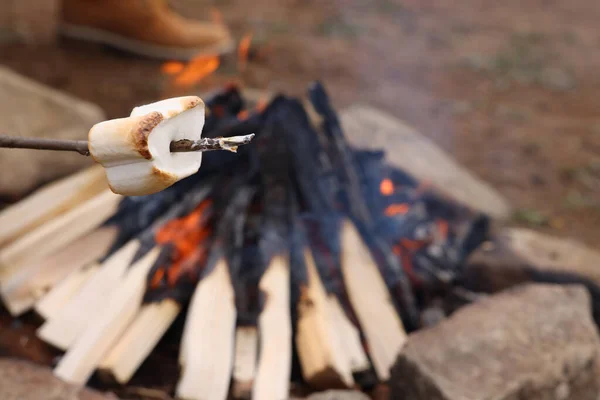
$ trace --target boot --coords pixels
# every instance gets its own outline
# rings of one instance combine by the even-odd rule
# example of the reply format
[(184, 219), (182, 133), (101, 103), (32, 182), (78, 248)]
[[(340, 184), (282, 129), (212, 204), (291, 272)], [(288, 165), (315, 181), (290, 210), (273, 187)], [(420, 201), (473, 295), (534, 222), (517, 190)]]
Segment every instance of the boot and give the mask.
[(62, 12), (61, 33), (68, 37), (100, 43), (142, 56), (162, 59), (187, 61), (197, 56), (210, 55), (220, 55), (234, 49), (234, 43), (228, 30), (222, 25), (185, 19), (170, 9), (165, 0), (63, 0)]

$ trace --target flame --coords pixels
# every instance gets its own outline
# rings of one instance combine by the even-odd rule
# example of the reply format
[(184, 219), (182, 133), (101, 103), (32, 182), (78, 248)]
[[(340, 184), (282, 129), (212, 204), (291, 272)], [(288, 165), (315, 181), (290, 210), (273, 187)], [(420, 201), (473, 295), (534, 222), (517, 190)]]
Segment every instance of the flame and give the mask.
[(380, 191), (383, 195), (388, 196), (392, 195), (394, 192), (394, 185), (391, 179), (387, 178), (383, 180), (382, 181), (380, 185)]
[(170, 75), (176, 75), (180, 73), (184, 70), (185, 66), (183, 63), (174, 61), (164, 63), (161, 67), (161, 71), (163, 74)]
[(400, 214), (400, 215), (404, 215), (408, 212), (410, 208), (409, 204), (405, 203), (402, 203), (398, 204), (393, 204), (389, 206), (385, 209), (385, 215), (389, 217), (391, 217)]
[(248, 60), (249, 51), (253, 35), (252, 33), (247, 33), (241, 40), (238, 49), (238, 61), (240, 70), (245, 70)]
[(249, 117), (249, 113), (248, 110), (242, 110), (237, 114), (237, 118), (240, 120), (244, 120), (248, 118)]
[(199, 82), (216, 71), (220, 64), (219, 56), (198, 56), (191, 60), (185, 67), (176, 77), (174, 81), (175, 85), (181, 87), (189, 87)]
[(211, 204), (211, 200), (205, 200), (196, 207), (196, 209), (186, 216), (178, 219), (171, 220), (158, 230), (155, 236), (156, 243), (161, 245), (170, 244), (173, 246), (173, 252), (171, 256), (171, 264), (167, 266), (162, 266), (157, 269), (150, 282), (152, 288), (158, 287), (166, 275), (168, 285), (173, 286), (183, 273), (194, 274), (198, 263), (206, 256), (207, 250), (204, 244), (212, 232), (205, 222), (207, 211)]
[(257, 111), (257, 112), (261, 113), (267, 108), (268, 104), (268, 97), (266, 96), (262, 96), (257, 102), (255, 108)]

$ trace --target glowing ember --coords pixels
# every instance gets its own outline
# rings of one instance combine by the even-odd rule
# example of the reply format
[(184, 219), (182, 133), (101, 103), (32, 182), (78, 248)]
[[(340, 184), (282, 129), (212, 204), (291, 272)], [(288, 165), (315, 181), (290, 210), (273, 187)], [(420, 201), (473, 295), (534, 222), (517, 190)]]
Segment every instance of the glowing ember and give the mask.
[(380, 191), (383, 195), (388, 196), (392, 195), (394, 192), (394, 185), (391, 179), (385, 179), (381, 182), (380, 187)]
[(242, 110), (237, 114), (237, 118), (240, 120), (244, 120), (248, 118), (249, 117), (249, 113), (248, 110)]
[(238, 49), (238, 61), (240, 70), (244, 70), (246, 68), (248, 60), (248, 56), (251, 43), (253, 35), (250, 33), (244, 36), (240, 42)]
[(195, 210), (188, 215), (181, 218), (170, 221), (166, 224), (156, 233), (155, 238), (156, 244), (165, 245), (169, 244), (173, 246), (173, 253), (170, 261), (170, 265), (158, 268), (151, 280), (151, 287), (154, 288), (158, 287), (166, 275), (168, 285), (173, 286), (184, 273), (194, 275), (199, 262), (206, 256), (206, 246), (202, 246), (210, 235), (211, 231), (206, 222), (206, 212), (211, 204), (211, 200), (206, 200), (199, 205)]
[(161, 67), (161, 71), (163, 74), (170, 75), (175, 75), (180, 73), (184, 70), (185, 66), (183, 63), (179, 62), (171, 61), (172, 62), (168, 62), (164, 63)]
[(410, 207), (409, 205), (405, 203), (400, 203), (402, 204), (393, 204), (389, 206), (385, 209), (385, 215), (388, 216), (394, 216), (400, 214), (400, 215), (404, 215), (408, 212)]

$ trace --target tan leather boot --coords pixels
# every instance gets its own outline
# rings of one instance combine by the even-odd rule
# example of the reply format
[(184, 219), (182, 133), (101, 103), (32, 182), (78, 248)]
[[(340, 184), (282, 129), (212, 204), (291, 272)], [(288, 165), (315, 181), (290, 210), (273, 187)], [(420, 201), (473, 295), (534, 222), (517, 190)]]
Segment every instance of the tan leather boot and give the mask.
[(61, 33), (69, 37), (101, 43), (129, 52), (148, 57), (173, 60), (189, 60), (195, 56), (210, 55), (219, 55), (230, 51), (234, 48), (234, 43), (229, 32), (223, 25), (189, 20), (182, 17), (171, 10), (165, 0), (63, 0), (61, 29)]

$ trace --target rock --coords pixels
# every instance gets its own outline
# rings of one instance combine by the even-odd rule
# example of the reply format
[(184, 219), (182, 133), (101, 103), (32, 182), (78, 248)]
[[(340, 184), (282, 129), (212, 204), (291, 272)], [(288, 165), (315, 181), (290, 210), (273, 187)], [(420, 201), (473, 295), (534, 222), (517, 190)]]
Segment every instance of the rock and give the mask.
[(359, 391), (343, 390), (329, 390), (327, 391), (319, 392), (311, 395), (305, 399), (307, 400), (369, 400), (369, 397), (365, 394)]
[(502, 230), (489, 242), (483, 245), (470, 256), (463, 270), (465, 285), (475, 291), (495, 292), (526, 281), (566, 283), (579, 283), (596, 286), (600, 289), (600, 253), (575, 241), (542, 234), (531, 230), (520, 228), (507, 228)]
[[(103, 111), (94, 105), (75, 98), (26, 78), (4, 67), (0, 67), (0, 119), (2, 128), (0, 133), (16, 136), (86, 140), (89, 129), (96, 123), (105, 118)], [(76, 153), (19, 149), (0, 149), (0, 187), (0, 198), (16, 200), (42, 184), (68, 174), (93, 163), (92, 159)]]
[(118, 400), (114, 395), (104, 394), (88, 389), (79, 387), (65, 383), (54, 377), (50, 369), (25, 361), (19, 361), (15, 359), (0, 359), (0, 399), (5, 400)]
[(440, 190), (462, 203), (498, 219), (506, 219), (512, 212), (506, 200), (499, 195), (493, 188), (472, 174), (453, 160), (433, 142), (399, 120), (380, 111), (366, 106), (354, 105), (343, 111), (340, 118), (347, 137), (350, 143), (355, 146), (368, 149), (380, 149), (386, 151), (386, 158), (391, 164), (401, 168), (408, 172), (418, 179), (430, 182)]
[(507, 290), (461, 309), (448, 319), (432, 328), (420, 330), (410, 336), (392, 371), (390, 382), (392, 399), (431, 400), (541, 400), (560, 399), (595, 400), (600, 386), (600, 339), (590, 314), (589, 296), (586, 290), (578, 285), (559, 286), (553, 285), (529, 284)]

